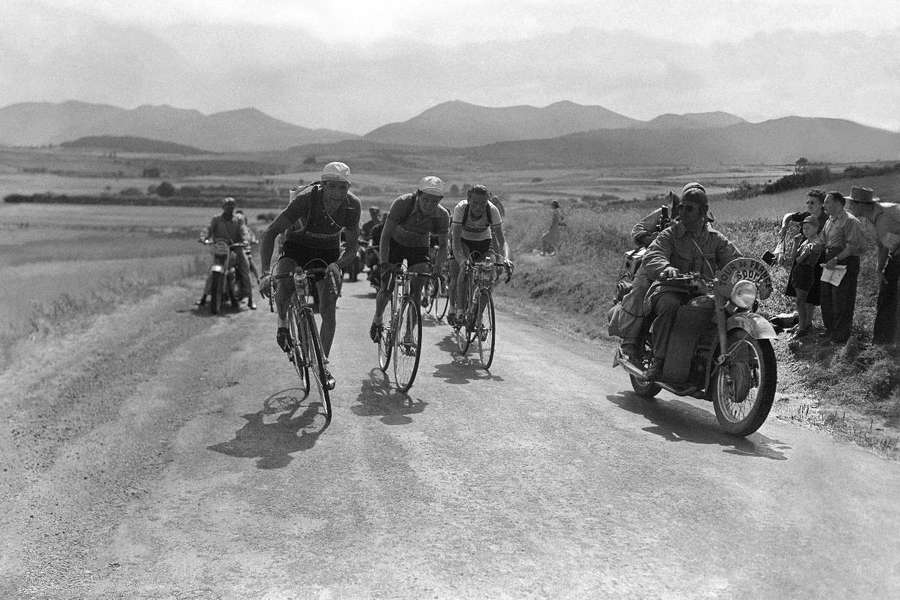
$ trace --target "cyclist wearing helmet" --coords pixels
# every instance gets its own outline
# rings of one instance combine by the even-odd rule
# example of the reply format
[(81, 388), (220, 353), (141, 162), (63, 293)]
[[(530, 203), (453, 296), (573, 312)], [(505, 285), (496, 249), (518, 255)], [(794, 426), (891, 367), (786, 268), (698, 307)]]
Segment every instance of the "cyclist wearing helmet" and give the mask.
[[(270, 296), (272, 275), (291, 274), (296, 266), (304, 266), (311, 260), (320, 259), (327, 264), (327, 276), (315, 283), (322, 320), (320, 335), (325, 356), (329, 356), (335, 332), (337, 288), (342, 278), (342, 267), (347, 267), (356, 257), (359, 236), (360, 200), (350, 191), (350, 168), (342, 162), (332, 162), (325, 165), (320, 181), (300, 191), (263, 234), (260, 246), (263, 277), (260, 283), (260, 290), (263, 295)], [(275, 299), (278, 315), (276, 341), (285, 352), (291, 350), (287, 319), (287, 309), (293, 289), (293, 280), (285, 277), (277, 287)], [(285, 231), (283, 245), (273, 271), (269, 272), (276, 237)], [(346, 246), (341, 250), (341, 235), (344, 230), (348, 232)], [(326, 385), (333, 388), (334, 380), (326, 370)]]
[(453, 326), (456, 322), (456, 307), (465, 305), (465, 263), (473, 252), (483, 258), (492, 250), (503, 257), (505, 262), (509, 264), (508, 251), (502, 229), (502, 216), (496, 205), (489, 200), (490, 195), (485, 185), (476, 185), (467, 191), (467, 198), (459, 202), (454, 208), (450, 233), (452, 242), (453, 260), (450, 265), (449, 305), (447, 321)]
[[(434, 266), (434, 272), (440, 272), (447, 249), (447, 242), (450, 220), (449, 212), (439, 203), (443, 196), (444, 183), (439, 177), (425, 176), (419, 182), (417, 191), (402, 195), (393, 201), (381, 233), (379, 250), (380, 260), (381, 285), (377, 294), (375, 312), (369, 335), (376, 344), (380, 338), (382, 327), (382, 314), (390, 296), (390, 284), (393, 267), (400, 264), (405, 257), (411, 272), (427, 273), (431, 270), (430, 247), (430, 235), (437, 235), (439, 248)], [(420, 301), (421, 281), (413, 280), (412, 294), (415, 301)]]

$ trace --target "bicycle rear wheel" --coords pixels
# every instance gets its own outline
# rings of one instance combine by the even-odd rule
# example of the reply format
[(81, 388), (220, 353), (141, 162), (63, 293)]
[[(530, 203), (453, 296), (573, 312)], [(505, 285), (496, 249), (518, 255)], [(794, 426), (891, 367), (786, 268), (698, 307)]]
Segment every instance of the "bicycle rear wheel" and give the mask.
[(408, 298), (404, 298), (401, 302), (397, 330), (394, 334), (394, 380), (399, 392), (405, 392), (409, 390), (415, 379), (419, 363), (421, 350), (422, 323), (420, 306)]
[(390, 302), (386, 304), (381, 316), (382, 320), (382, 330), (378, 342), (378, 353), (379, 365), (382, 372), (386, 372), (390, 363), (393, 347), (393, 309), (395, 302), (392, 294)]
[(305, 343), (303, 328), (304, 317), (295, 297), (290, 302), (288, 313), (288, 322), (291, 344), (291, 348), (288, 355), (301, 381), (301, 387), (306, 395), (310, 388), (310, 375), (309, 371), (310, 357), (307, 353), (308, 349)]
[(479, 307), (477, 323), (474, 333), (474, 340), (477, 346), (478, 351), (481, 364), (486, 370), (490, 368), (494, 356), (496, 327), (495, 320), (494, 305), (491, 292), (484, 292), (479, 301)]
[(330, 420), (332, 412), (329, 391), (325, 385), (325, 376), (324, 355), (313, 313), (311, 309), (307, 308), (303, 311), (304, 318), (301, 322), (301, 329), (305, 349), (304, 353), (308, 359), (308, 368), (311, 376), (310, 380), (315, 382), (315, 389), (317, 390), (326, 419)]

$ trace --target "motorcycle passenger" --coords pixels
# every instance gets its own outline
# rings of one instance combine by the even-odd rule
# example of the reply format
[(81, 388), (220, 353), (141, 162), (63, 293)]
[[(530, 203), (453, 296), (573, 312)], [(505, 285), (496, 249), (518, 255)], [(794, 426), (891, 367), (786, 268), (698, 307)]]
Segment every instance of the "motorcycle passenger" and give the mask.
[[(410, 272), (428, 273), (431, 269), (430, 248), (430, 235), (438, 235), (439, 245), (434, 271), (439, 273), (447, 250), (447, 240), (450, 222), (449, 211), (439, 204), (444, 192), (444, 182), (436, 176), (425, 176), (419, 182), (416, 192), (401, 195), (393, 201), (381, 234), (379, 246), (381, 284), (377, 293), (375, 311), (370, 329), (370, 338), (377, 343), (382, 333), (382, 314), (391, 294), (392, 270), (406, 258)], [(411, 292), (415, 302), (419, 302), (422, 283), (419, 279), (413, 281)]]
[[(690, 183), (683, 187), (678, 221), (660, 233), (650, 245), (644, 258), (642, 267), (650, 279), (659, 282), (687, 273), (695, 272), (710, 278), (728, 262), (741, 256), (739, 250), (721, 233), (710, 227), (707, 217), (708, 201), (705, 189), (700, 183)], [(688, 295), (653, 286), (649, 294), (654, 319), (651, 326), (654, 356), (650, 367), (645, 374), (646, 379), (655, 380), (661, 375), (673, 324), (679, 307), (690, 299)]]
[(680, 200), (677, 194), (670, 192), (666, 195), (670, 205), (664, 204), (647, 215), (634, 225), (631, 232), (631, 236), (635, 244), (640, 247), (648, 247), (658, 234), (669, 226), (678, 216)]
[(467, 191), (467, 198), (459, 202), (454, 208), (450, 231), (453, 260), (450, 265), (448, 324), (453, 325), (457, 323), (457, 307), (463, 308), (466, 302), (465, 293), (465, 264), (473, 252), (483, 258), (493, 249), (504, 258), (504, 262), (509, 263), (508, 250), (502, 228), (502, 217), (498, 208), (489, 199), (490, 195), (485, 185), (476, 185)]
[[(233, 197), (226, 197), (223, 202), (221, 214), (213, 217), (208, 227), (201, 233), (200, 242), (223, 240), (230, 244), (244, 243), (249, 244), (250, 233), (243, 219), (236, 215), (235, 210), (236, 202)], [(235, 262), (235, 267), (241, 286), (248, 300), (248, 308), (255, 311), (256, 307), (253, 301), (249, 272), (249, 266), (245, 252), (232, 251)], [(205, 305), (206, 299), (210, 292), (211, 278), (207, 277), (204, 293), (197, 305), (201, 306)]]
[(259, 282), (259, 273), (254, 261), (252, 252), (250, 247), (259, 244), (258, 238), (254, 230), (250, 227), (246, 217), (241, 209), (237, 209), (234, 214), (238, 218), (243, 222), (247, 230), (248, 236), (247, 240), (248, 246), (246, 249), (245, 254), (247, 258), (250, 272), (254, 277), (258, 286)]
[[(272, 275), (291, 274), (297, 266), (304, 266), (313, 259), (322, 259), (327, 265), (327, 274), (315, 283), (322, 320), (320, 334), (325, 359), (330, 355), (336, 324), (337, 289), (342, 279), (342, 267), (348, 267), (356, 256), (359, 235), (360, 201), (350, 190), (350, 168), (342, 162), (331, 162), (324, 166), (320, 181), (309, 186), (296, 195), (263, 234), (260, 247), (263, 278), (260, 284), (261, 293), (267, 296), (271, 294)], [(287, 310), (294, 288), (292, 278), (282, 278), (276, 289), (275, 299), (278, 317), (276, 341), (285, 353), (290, 350)], [(269, 273), (276, 237), (284, 232), (284, 243), (276, 261), (274, 271)], [(334, 381), (326, 368), (326, 386), (333, 389)], [(347, 243), (342, 252), (341, 235), (344, 230), (348, 230)]]

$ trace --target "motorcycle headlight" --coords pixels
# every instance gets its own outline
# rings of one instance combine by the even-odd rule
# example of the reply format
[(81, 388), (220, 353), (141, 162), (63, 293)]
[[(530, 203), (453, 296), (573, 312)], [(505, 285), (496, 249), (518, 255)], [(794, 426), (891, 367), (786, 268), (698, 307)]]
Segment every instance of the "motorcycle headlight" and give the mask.
[(740, 308), (746, 309), (751, 307), (757, 298), (757, 287), (754, 282), (747, 280), (740, 280), (733, 286), (730, 299), (733, 304)]

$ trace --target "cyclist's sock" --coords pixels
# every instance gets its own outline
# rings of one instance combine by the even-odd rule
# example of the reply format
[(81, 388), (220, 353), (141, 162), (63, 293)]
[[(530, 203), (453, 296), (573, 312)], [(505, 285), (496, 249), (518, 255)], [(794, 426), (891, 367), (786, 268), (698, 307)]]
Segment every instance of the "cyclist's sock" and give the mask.
[(288, 323), (287, 318), (282, 319), (281, 317), (278, 317), (277, 323), (277, 327), (280, 328), (286, 328), (288, 327)]

